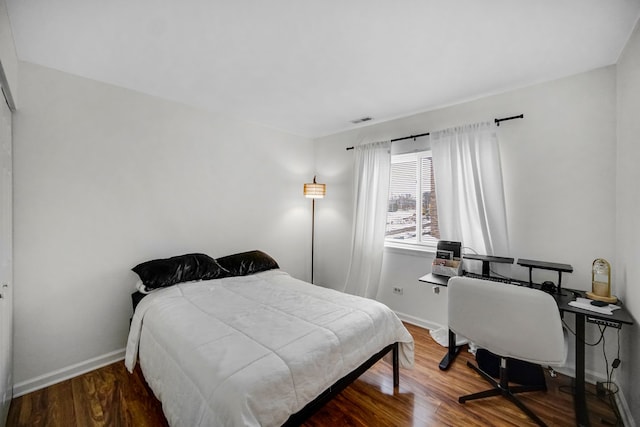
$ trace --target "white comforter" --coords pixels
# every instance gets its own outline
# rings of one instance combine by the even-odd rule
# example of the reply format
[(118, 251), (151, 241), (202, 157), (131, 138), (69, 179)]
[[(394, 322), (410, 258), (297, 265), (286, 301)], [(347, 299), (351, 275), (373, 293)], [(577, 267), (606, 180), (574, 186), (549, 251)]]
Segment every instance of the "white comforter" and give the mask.
[(391, 343), (400, 342), (400, 367), (413, 367), (413, 339), (394, 313), (383, 304), (302, 282), (279, 270), (272, 270), (249, 276), (185, 283), (153, 292), (140, 302), (133, 317), (126, 352), (125, 364), (129, 371), (133, 371), (138, 355), (144, 376), (163, 406), (164, 412), (171, 426), (279, 426), (335, 382)]

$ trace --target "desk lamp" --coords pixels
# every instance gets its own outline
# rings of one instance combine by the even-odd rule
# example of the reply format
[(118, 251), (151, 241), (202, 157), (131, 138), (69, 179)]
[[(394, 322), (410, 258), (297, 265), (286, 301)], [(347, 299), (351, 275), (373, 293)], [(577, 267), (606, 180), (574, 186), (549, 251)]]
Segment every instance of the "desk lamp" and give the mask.
[(617, 297), (611, 295), (611, 267), (609, 262), (601, 258), (593, 260), (592, 267), (592, 292), (586, 292), (586, 296), (591, 299), (601, 301), (608, 303), (617, 303)]

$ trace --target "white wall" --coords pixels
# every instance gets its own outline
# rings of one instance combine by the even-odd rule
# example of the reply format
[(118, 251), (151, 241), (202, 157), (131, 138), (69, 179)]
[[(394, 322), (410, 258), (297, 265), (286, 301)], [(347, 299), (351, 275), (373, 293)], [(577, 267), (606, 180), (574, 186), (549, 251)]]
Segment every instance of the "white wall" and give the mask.
[[(352, 151), (345, 151), (345, 147), (364, 142), (395, 138), (523, 113), (524, 119), (501, 123), (499, 130), (511, 253), (499, 255), (571, 264), (574, 268), (573, 274), (563, 274), (563, 286), (590, 291), (592, 261), (599, 256), (613, 261), (615, 249), (616, 71), (612, 66), (586, 73), (449, 107), (322, 138), (316, 141), (316, 167), (320, 178), (327, 183), (328, 197), (317, 204), (317, 284), (339, 288), (343, 285), (348, 267), (352, 211)], [(418, 277), (429, 272), (433, 254), (425, 253), (406, 254), (396, 249), (386, 249), (378, 299), (417, 323), (425, 325), (446, 325), (446, 289), (436, 296), (431, 287), (418, 282)], [(604, 364), (599, 347), (587, 355), (587, 372), (600, 377), (604, 375)], [(534, 275), (534, 281), (557, 280), (557, 274), (541, 272)], [(512, 272), (515, 277), (526, 278), (529, 270), (513, 265)], [(391, 290), (395, 286), (404, 287), (404, 295), (394, 295)]]
[[(617, 219), (616, 264), (618, 291), (636, 321), (640, 320), (640, 193), (637, 186), (640, 181), (640, 170), (638, 163), (640, 156), (640, 24), (638, 24), (619, 60), (617, 68), (618, 119), (617, 174)], [(623, 360), (618, 378), (635, 420), (640, 420), (640, 345), (640, 330), (637, 324), (632, 327), (623, 329), (622, 339), (623, 347)]]
[(309, 279), (310, 205), (302, 195), (302, 184), (313, 176), (313, 144), (309, 140), (23, 62), (18, 68), (22, 102), (15, 116), (15, 192), (15, 380), (19, 389), (37, 386), (59, 371), (124, 348), (131, 314), (130, 296), (137, 276), (129, 269), (141, 261), (191, 252), (203, 252), (215, 257), (258, 248), (274, 256), (283, 269), (300, 278)]

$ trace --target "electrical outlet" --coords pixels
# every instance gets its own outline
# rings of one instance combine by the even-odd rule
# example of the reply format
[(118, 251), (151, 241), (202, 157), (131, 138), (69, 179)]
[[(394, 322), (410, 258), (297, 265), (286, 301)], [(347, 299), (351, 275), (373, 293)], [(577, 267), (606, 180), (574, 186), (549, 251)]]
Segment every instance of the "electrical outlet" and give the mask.
[(393, 293), (399, 295), (403, 295), (403, 288), (399, 287), (394, 287), (393, 289)]

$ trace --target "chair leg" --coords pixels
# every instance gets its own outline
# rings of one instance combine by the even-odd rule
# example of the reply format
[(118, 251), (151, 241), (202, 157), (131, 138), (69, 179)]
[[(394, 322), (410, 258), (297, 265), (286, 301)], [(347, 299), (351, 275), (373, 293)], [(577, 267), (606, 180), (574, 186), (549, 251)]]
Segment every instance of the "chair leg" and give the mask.
[(535, 422), (542, 427), (546, 427), (547, 425), (519, 399), (513, 394), (509, 392), (505, 393), (505, 395), (507, 398), (519, 408)]
[(495, 379), (475, 365), (467, 361), (467, 365), (481, 375), (486, 381), (492, 385), (492, 389), (487, 390), (459, 397), (459, 403), (463, 403), (472, 400), (495, 396), (502, 395), (512, 402), (541, 427), (546, 427), (546, 424), (521, 401), (514, 395), (517, 393), (532, 391), (538, 391), (542, 390), (546, 391), (546, 384), (543, 386), (516, 386), (510, 387), (508, 383), (508, 375), (506, 367), (506, 358), (501, 358), (500, 375), (500, 382), (497, 382)]
[(459, 397), (459, 403), (464, 403), (467, 401), (480, 399), (488, 397), (497, 396), (502, 394), (502, 390), (498, 388), (495, 388)]
[(494, 387), (499, 387), (499, 385), (497, 381), (491, 376), (475, 365), (469, 361), (467, 361), (467, 366), (474, 370), (480, 375), (488, 382)]
[(502, 391), (499, 385), (495, 380), (495, 379), (467, 360), (467, 366), (474, 370), (493, 386), (493, 388), (488, 390), (467, 395), (458, 398), (459, 403), (463, 403), (470, 400), (474, 400), (498, 395), (502, 394)]

